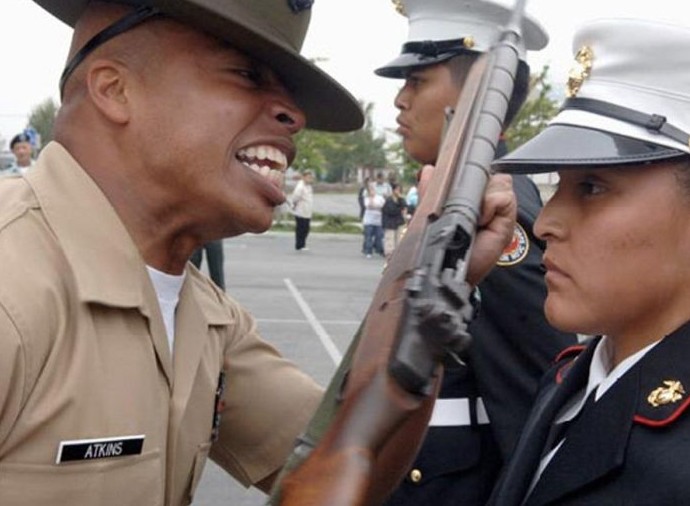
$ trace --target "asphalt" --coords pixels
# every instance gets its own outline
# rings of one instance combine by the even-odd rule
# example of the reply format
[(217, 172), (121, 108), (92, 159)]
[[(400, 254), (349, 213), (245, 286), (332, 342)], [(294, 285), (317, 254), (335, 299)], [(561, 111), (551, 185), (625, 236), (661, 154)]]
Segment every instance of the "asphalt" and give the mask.
[[(321, 384), (326, 386), (367, 310), (384, 266), (383, 258), (366, 259), (361, 253), (362, 239), (361, 235), (311, 234), (306, 242), (310, 251), (295, 252), (293, 234), (272, 232), (260, 235), (246, 235), (224, 241), (226, 289), (228, 293), (249, 309), (256, 318), (262, 336)], [(194, 506), (216, 506), (222, 504), (236, 506), (259, 506), (265, 504), (266, 496), (255, 490), (246, 490), (216, 465), (209, 460), (195, 497)], [(358, 213), (356, 197), (334, 196), (323, 199), (315, 197), (315, 208), (326, 208), (335, 214)], [(205, 261), (201, 270), (206, 269)]]

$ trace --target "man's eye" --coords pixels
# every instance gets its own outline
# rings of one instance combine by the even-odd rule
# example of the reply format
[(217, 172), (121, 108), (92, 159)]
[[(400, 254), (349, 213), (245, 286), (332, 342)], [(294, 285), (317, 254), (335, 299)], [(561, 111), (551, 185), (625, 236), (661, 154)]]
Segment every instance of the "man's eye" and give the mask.
[(583, 195), (597, 195), (603, 193), (605, 190), (604, 186), (598, 182), (593, 180), (584, 180), (579, 183), (579, 188)]
[(250, 81), (254, 84), (259, 86), (264, 83), (264, 79), (261, 73), (254, 69), (236, 68), (231, 70), (236, 74)]

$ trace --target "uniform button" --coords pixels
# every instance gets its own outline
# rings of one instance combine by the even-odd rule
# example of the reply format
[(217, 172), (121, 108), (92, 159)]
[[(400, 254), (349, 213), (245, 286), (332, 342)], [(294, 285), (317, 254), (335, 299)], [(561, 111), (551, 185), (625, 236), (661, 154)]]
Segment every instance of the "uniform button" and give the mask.
[(422, 472), (418, 469), (413, 469), (410, 473), (410, 478), (413, 483), (419, 483), (422, 479)]

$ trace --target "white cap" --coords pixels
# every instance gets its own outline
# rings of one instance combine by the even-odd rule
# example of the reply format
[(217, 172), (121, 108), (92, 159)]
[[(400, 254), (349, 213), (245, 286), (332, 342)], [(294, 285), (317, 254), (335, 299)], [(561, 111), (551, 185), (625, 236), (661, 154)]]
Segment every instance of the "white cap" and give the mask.
[(602, 19), (590, 23), (575, 34), (573, 46), (576, 63), (569, 75), (566, 100), (560, 112), (539, 135), (495, 163), (500, 170), (508, 172), (543, 172), (560, 169), (565, 166), (631, 164), (684, 156), (690, 153), (690, 27), (637, 19)]
[[(486, 0), (393, 0), (399, 11), (409, 19), (408, 39), (397, 58), (375, 71), (377, 75), (385, 77), (403, 78), (410, 69), (438, 63), (464, 52), (486, 52), (498, 41), (498, 37), (510, 20), (512, 13), (512, 7)], [(546, 46), (548, 37), (541, 25), (534, 19), (524, 14), (521, 26), (524, 45), (527, 50), (539, 50)], [(520, 58), (525, 59), (524, 53)]]

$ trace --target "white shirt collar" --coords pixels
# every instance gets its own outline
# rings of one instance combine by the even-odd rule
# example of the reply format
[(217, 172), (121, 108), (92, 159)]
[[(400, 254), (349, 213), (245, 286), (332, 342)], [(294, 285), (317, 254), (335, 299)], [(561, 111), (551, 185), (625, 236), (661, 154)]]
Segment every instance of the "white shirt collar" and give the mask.
[(661, 339), (652, 343), (620, 362), (617, 366), (613, 367), (612, 348), (612, 341), (604, 335), (595, 348), (590, 365), (588, 381), (586, 389), (572, 399), (562, 411), (557, 419), (558, 423), (572, 419), (579, 413), (590, 393), (596, 389), (594, 401), (598, 401), (605, 392), (609, 389), (648, 352), (661, 341)]

